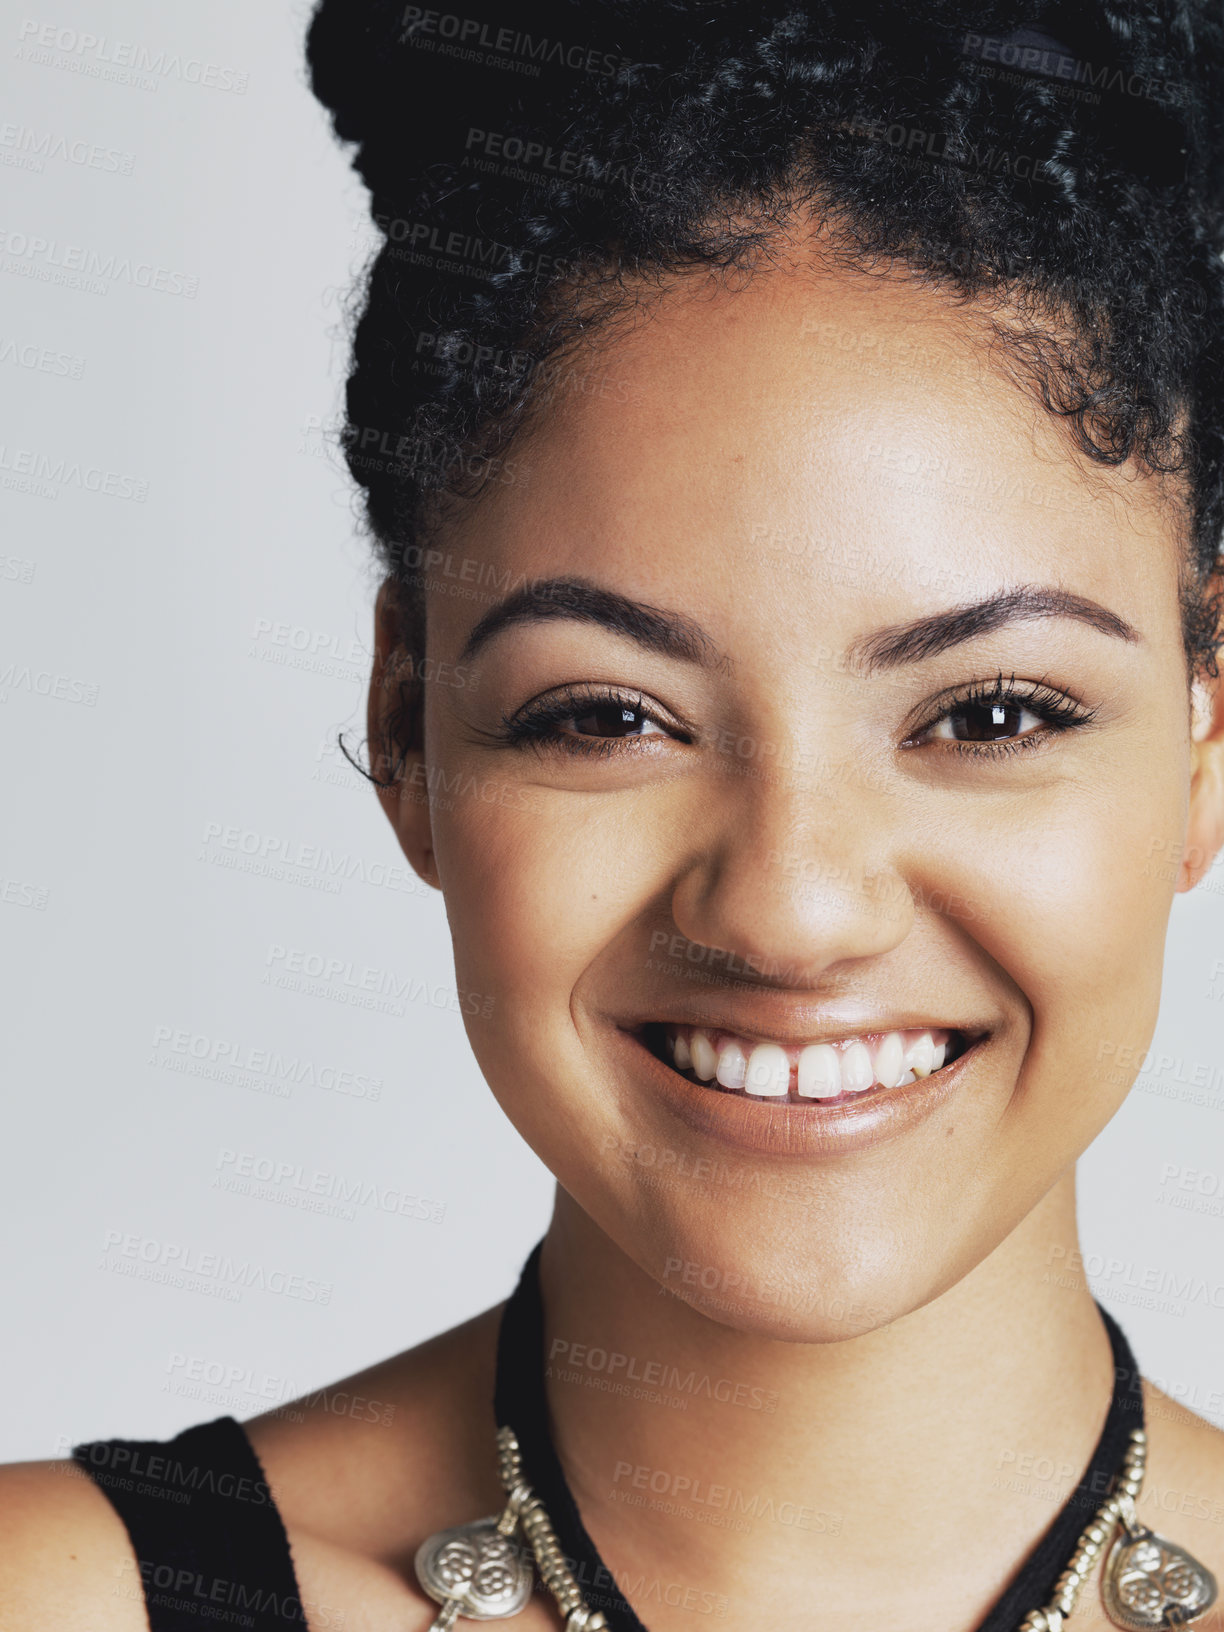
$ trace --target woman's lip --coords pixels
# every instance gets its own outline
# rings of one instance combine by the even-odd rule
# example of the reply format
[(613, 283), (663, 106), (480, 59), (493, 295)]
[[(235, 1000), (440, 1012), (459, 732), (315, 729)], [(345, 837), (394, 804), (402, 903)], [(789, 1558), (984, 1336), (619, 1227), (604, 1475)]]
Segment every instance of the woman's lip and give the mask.
[[(649, 1017), (636, 1023), (638, 1030), (651, 1026), (704, 1031), (709, 1035), (722, 1034), (745, 1039), (750, 1042), (775, 1043), (786, 1048), (800, 1049), (814, 1043), (837, 1044), (867, 1037), (881, 1037), (893, 1031), (919, 1033), (924, 1031), (954, 1033), (973, 1039), (981, 1038), (987, 1028), (981, 1025), (963, 1024), (908, 1015), (894, 1020), (883, 1020), (873, 1016), (837, 1024), (826, 1023), (799, 1030), (791, 1023), (782, 1023), (774, 1032), (755, 1024), (735, 1025), (733, 1016), (711, 1019)], [(617, 1023), (627, 1030), (632, 1023), (621, 1018)]]
[(816, 1099), (799, 1102), (719, 1092), (714, 1086), (697, 1086), (655, 1056), (636, 1032), (618, 1026), (619, 1035), (632, 1055), (635, 1073), (649, 1080), (657, 1102), (687, 1129), (720, 1144), (753, 1154), (809, 1159), (839, 1157), (903, 1135), (937, 1112), (957, 1091), (966, 1072), (977, 1060), (984, 1036), (979, 1034), (954, 1061), (927, 1077), (907, 1085), (875, 1091), (846, 1103), (833, 1104)]

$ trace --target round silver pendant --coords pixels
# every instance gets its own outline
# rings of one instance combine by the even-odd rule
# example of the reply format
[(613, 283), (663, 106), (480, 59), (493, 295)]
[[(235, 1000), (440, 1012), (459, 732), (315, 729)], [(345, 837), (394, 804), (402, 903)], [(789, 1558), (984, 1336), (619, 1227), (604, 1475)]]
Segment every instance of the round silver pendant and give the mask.
[(1124, 1529), (1115, 1540), (1106, 1559), (1101, 1585), (1103, 1607), (1113, 1623), (1131, 1632), (1180, 1627), (1194, 1621), (1215, 1603), (1218, 1592), (1216, 1580), (1210, 1571), (1179, 1546), (1144, 1527), (1128, 1535)]
[(414, 1557), (415, 1572), (424, 1591), (439, 1604), (457, 1599), (461, 1615), (478, 1620), (505, 1618), (520, 1613), (530, 1600), (534, 1581), (533, 1565), (520, 1546), (498, 1531), (496, 1515), (434, 1533), (421, 1544)]

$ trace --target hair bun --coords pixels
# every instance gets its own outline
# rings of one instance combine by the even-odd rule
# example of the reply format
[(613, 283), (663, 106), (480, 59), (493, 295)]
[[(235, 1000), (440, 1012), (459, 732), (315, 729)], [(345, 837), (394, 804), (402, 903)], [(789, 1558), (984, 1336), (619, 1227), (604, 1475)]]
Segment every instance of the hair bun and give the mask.
[(661, 80), (703, 58), (717, 82), (751, 70), (761, 41), (786, 20), (797, 36), (823, 38), (831, 67), (846, 55), (881, 57), (899, 82), (952, 54), (1060, 95), (1081, 92), (1080, 114), (1114, 167), (1129, 169), (1143, 184), (1170, 185), (1189, 177), (1203, 200), (1224, 211), (1224, 8), (1217, 1), (1142, 0), (1015, 5), (1014, 0), (932, 0), (912, 6), (892, 0), (812, 0), (799, 11), (790, 0), (545, 0), (526, 8), (458, 0), (453, 10), (398, 0), (321, 0), (310, 26), (307, 49), (313, 92), (330, 110), (337, 136), (356, 145), (353, 164), (370, 188), (374, 216), (408, 207), (460, 171), (476, 132), (508, 132), (561, 147), (574, 113), (614, 86), (625, 63), (638, 87), (654, 71)]
[(1028, 314), (1059, 313), (1051, 333), (1033, 329), (1017, 342), (1017, 361), (1092, 459), (1188, 473), (1195, 486), (1197, 562), (1214, 561), (1224, 520), (1224, 5), (1220, 0), (541, 0), (517, 11), (468, 0), (450, 11), (402, 0), (319, 0), (307, 42), (312, 84), (370, 190), (372, 214), (385, 240), (369, 271), (347, 393), (349, 466), (367, 494), (367, 518), (393, 572), (436, 512), (426, 500), (497, 468), (550, 362), (633, 295), (624, 273), (742, 265), (797, 199), (833, 214), (864, 265), (901, 261), (970, 295), (1004, 285), (1026, 294)]
[(373, 194), (375, 212), (406, 205), (445, 182), (445, 172), (459, 169), (478, 132), (530, 131), (543, 139), (563, 139), (566, 104), (581, 90), (576, 81), (609, 81), (626, 58), (621, 41), (632, 36), (637, 4), (610, 8), (556, 0), (541, 0), (526, 11), (485, 0), (464, 0), (453, 10), (392, 0), (323, 0), (316, 11), (308, 35), (307, 54), (314, 94), (330, 111), (337, 136), (358, 146), (352, 162)]

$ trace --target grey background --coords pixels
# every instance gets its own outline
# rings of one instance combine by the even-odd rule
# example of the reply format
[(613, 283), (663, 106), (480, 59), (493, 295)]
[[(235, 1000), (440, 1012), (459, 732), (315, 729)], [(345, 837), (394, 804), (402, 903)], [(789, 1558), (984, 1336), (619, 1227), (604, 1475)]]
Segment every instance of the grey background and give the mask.
[[(550, 1212), (552, 1183), (483, 1087), (454, 1006), (443, 903), (410, 876), (372, 793), (335, 751), (340, 728), (360, 736), (374, 584), (348, 481), (325, 433), (338, 414), (345, 362), (344, 297), (374, 243), (362, 193), (305, 87), (300, 45), (309, 8), (239, 0), (171, 9), (148, 0), (58, 0), (53, 10), (10, 16), (3, 28), (0, 404), (0, 711), (8, 770), (0, 864), (6, 1103), (1, 1153), (5, 1327), (0, 1458), (47, 1457), (91, 1435), (160, 1436), (225, 1411), (246, 1416), (405, 1347), (503, 1297)], [(1095, 1289), (1122, 1319), (1146, 1371), (1217, 1422), (1224, 1408), (1224, 868), (1174, 908), (1164, 1003), (1150, 1070), (1081, 1165), (1084, 1244)], [(286, 1165), (332, 1191), (339, 1182), (365, 1199), (318, 1213), (224, 1189), (218, 1180), (256, 1162)], [(326, 997), (272, 980), (316, 958), (342, 965)], [(409, 992), (394, 1014), (354, 1005), (365, 969)], [(62, 280), (82, 251), (111, 266), (84, 288)]]

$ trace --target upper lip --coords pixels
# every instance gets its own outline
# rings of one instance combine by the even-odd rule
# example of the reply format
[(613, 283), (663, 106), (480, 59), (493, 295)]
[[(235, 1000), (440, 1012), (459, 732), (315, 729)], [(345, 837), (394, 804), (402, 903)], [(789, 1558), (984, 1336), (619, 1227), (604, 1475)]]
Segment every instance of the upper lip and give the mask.
[(979, 1024), (933, 1017), (932, 1011), (896, 1011), (886, 1014), (864, 1011), (833, 1018), (826, 1012), (806, 1025), (793, 1015), (773, 1023), (727, 1011), (714, 1015), (656, 1014), (648, 1018), (655, 1024), (698, 1028), (711, 1032), (723, 1032), (762, 1042), (776, 1043), (785, 1047), (841, 1040), (896, 1031), (944, 1029), (970, 1037), (983, 1035), (988, 1028)]

